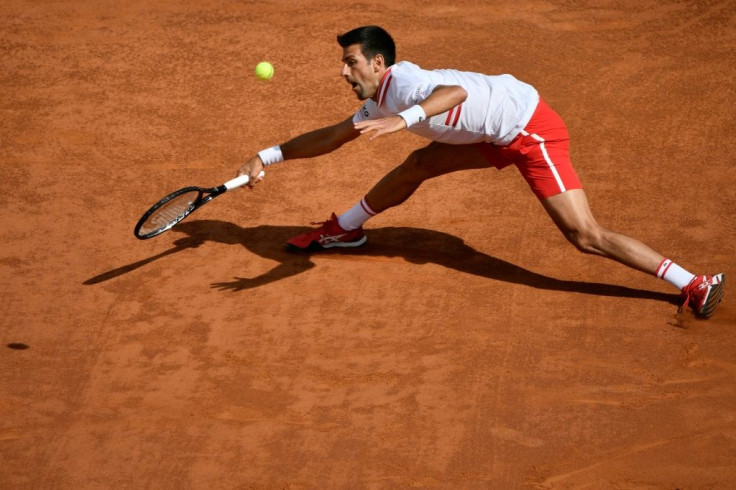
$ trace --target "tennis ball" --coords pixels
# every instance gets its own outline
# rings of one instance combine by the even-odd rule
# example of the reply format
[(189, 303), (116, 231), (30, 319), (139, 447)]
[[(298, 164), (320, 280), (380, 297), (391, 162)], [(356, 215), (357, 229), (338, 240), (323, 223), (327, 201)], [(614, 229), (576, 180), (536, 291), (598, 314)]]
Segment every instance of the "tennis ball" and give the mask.
[(271, 79), (274, 73), (274, 67), (268, 62), (264, 61), (257, 64), (255, 68), (255, 73), (256, 77), (262, 80), (267, 80)]

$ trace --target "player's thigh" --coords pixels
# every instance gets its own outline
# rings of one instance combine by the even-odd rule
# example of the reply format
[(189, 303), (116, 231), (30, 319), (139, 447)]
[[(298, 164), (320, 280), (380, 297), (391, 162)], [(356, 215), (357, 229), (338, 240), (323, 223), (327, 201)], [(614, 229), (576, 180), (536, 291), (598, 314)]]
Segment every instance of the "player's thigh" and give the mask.
[(420, 167), (424, 171), (432, 176), (437, 176), (453, 172), (464, 170), (487, 168), (492, 165), (473, 145), (453, 145), (437, 142), (433, 142), (425, 147), (415, 151), (409, 158), (407, 163)]
[(542, 200), (541, 202), (544, 208), (561, 231), (566, 234), (573, 233), (578, 233), (597, 228), (597, 224), (591, 211), (586, 195), (582, 189), (572, 189)]

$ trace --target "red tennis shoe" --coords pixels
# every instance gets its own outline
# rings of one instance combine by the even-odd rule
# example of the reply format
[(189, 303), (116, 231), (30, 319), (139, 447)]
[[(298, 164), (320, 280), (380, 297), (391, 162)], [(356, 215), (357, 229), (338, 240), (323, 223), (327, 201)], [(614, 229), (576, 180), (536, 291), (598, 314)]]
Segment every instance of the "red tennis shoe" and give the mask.
[(363, 245), (367, 240), (362, 227), (354, 230), (345, 230), (340, 227), (336, 216), (333, 212), (329, 220), (321, 223), (317, 222), (311, 224), (321, 224), (318, 228), (292, 238), (287, 241), (287, 247), (293, 250), (303, 251), (314, 250), (327, 249), (335, 247), (357, 247)]
[(692, 307), (696, 315), (703, 318), (709, 318), (714, 312), (716, 308), (722, 299), (724, 292), (725, 277), (723, 273), (710, 276), (703, 275), (694, 277), (689, 284), (682, 289), (682, 295), (684, 299), (683, 308), (689, 303)]

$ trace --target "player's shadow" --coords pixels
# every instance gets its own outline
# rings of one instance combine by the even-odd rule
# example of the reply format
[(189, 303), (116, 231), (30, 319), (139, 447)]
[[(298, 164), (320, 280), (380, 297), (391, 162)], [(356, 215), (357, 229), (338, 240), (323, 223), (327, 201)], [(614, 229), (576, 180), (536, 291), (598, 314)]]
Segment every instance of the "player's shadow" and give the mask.
[(248, 278), (236, 277), (232, 281), (216, 283), (211, 286), (224, 290), (240, 291), (253, 288), (296, 275), (316, 266), (312, 258), (335, 253), (356, 256), (400, 257), (408, 262), (418, 264), (432, 263), (470, 274), (494, 280), (526, 285), (534, 288), (597, 295), (647, 299), (679, 304), (678, 295), (594, 282), (574, 281), (557, 279), (533, 272), (511, 263), (480, 252), (467, 245), (461, 239), (446, 233), (425, 229), (402, 227), (371, 228), (369, 232), (369, 241), (367, 245), (356, 249), (327, 251), (312, 255), (288, 252), (282, 244), (289, 238), (308, 229), (301, 227), (263, 225), (249, 228), (243, 228), (231, 223), (213, 220), (194, 220), (178, 224), (172, 231), (185, 233), (187, 237), (176, 240), (173, 247), (152, 257), (109, 271), (89, 279), (83, 284), (96, 284), (135, 270), (151, 262), (186, 249), (199, 246), (209, 241), (242, 246), (252, 253), (279, 263), (274, 268), (256, 277)]

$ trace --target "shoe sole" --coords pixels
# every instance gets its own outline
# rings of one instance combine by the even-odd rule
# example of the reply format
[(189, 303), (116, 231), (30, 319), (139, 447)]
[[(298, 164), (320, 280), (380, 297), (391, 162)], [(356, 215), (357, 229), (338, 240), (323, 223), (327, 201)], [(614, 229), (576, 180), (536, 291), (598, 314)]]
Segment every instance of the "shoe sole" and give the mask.
[(308, 247), (302, 248), (286, 242), (286, 250), (293, 252), (313, 252), (326, 250), (332, 248), (353, 248), (363, 246), (367, 241), (367, 236), (363, 236), (361, 239), (351, 242), (334, 242), (326, 245), (322, 245), (315, 241), (311, 242)]
[(706, 300), (698, 315), (703, 318), (708, 318), (713, 315), (717, 307), (720, 303), (724, 295), (725, 275), (720, 274), (721, 278), (719, 284), (712, 286), (706, 298)]
[(362, 238), (356, 241), (350, 242), (334, 242), (324, 245), (319, 245), (323, 248), (326, 249), (338, 247), (350, 248), (351, 247), (357, 247), (361, 246), (366, 243), (368, 237), (364, 236)]

